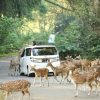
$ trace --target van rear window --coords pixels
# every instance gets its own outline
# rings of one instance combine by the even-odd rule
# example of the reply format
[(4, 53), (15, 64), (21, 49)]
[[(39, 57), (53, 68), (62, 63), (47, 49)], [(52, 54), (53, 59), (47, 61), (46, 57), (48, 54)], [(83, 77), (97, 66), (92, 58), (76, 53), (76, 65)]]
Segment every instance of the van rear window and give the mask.
[(33, 56), (37, 56), (50, 55), (56, 55), (57, 53), (57, 51), (55, 47), (36, 47), (38, 48), (33, 48)]

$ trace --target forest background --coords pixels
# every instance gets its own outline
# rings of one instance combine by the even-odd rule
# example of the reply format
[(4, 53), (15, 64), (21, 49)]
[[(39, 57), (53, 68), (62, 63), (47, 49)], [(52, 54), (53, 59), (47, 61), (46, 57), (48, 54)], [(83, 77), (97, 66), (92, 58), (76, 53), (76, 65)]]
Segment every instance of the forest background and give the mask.
[(48, 38), (50, 34), (54, 34), (55, 36), (55, 44), (59, 50), (60, 56), (63, 60), (66, 55), (71, 55), (74, 57), (79, 54), (83, 57), (92, 59), (100, 57), (100, 0), (0, 0), (0, 55), (8, 54), (13, 52), (17, 52), (20, 48), (24, 47), (24, 46), (32, 43), (32, 41), (35, 41), (47, 44), (48, 42)]

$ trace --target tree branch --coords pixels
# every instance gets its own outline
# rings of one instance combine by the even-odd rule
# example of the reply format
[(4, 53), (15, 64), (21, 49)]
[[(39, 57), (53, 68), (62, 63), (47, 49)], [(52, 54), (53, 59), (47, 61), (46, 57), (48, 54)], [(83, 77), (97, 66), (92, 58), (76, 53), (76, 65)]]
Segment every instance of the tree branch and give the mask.
[(72, 12), (73, 10), (66, 8), (56, 3), (49, 0), (44, 0), (47, 2), (59, 7), (65, 10), (70, 11)]

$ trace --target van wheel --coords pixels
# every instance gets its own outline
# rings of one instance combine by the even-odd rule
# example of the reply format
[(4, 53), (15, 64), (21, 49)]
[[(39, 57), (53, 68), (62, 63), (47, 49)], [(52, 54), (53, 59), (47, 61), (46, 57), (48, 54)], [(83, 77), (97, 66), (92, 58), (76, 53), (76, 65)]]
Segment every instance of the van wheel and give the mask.
[(22, 72), (21, 71), (20, 76), (24, 76), (26, 75)]
[(27, 76), (30, 77), (35, 77), (35, 73), (29, 73), (28, 67), (29, 68), (27, 65)]
[(31, 77), (35, 77), (35, 73), (31, 73), (27, 76)]
[(29, 74), (29, 68), (27, 64), (27, 77)]
[(54, 72), (50, 72), (49, 71), (48, 76), (54, 76)]
[(24, 76), (26, 74), (23, 72), (21, 72), (21, 65), (19, 65), (19, 70), (20, 76)]

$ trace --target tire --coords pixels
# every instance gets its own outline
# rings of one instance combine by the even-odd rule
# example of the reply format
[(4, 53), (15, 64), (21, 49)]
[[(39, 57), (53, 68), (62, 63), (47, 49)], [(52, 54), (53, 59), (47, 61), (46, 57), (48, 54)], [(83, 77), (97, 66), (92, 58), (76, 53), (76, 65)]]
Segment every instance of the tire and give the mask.
[(19, 70), (20, 76), (25, 76), (25, 73), (23, 72), (21, 72), (21, 65), (19, 65)]
[(35, 77), (35, 73), (31, 73), (27, 76), (30, 77)]
[(26, 75), (22, 72), (21, 71), (20, 76), (24, 76)]
[(35, 73), (29, 73), (28, 68), (29, 68), (27, 64), (27, 76), (30, 77), (35, 77)]
[(54, 73), (53, 72), (49, 72), (48, 75), (49, 76), (54, 76)]

